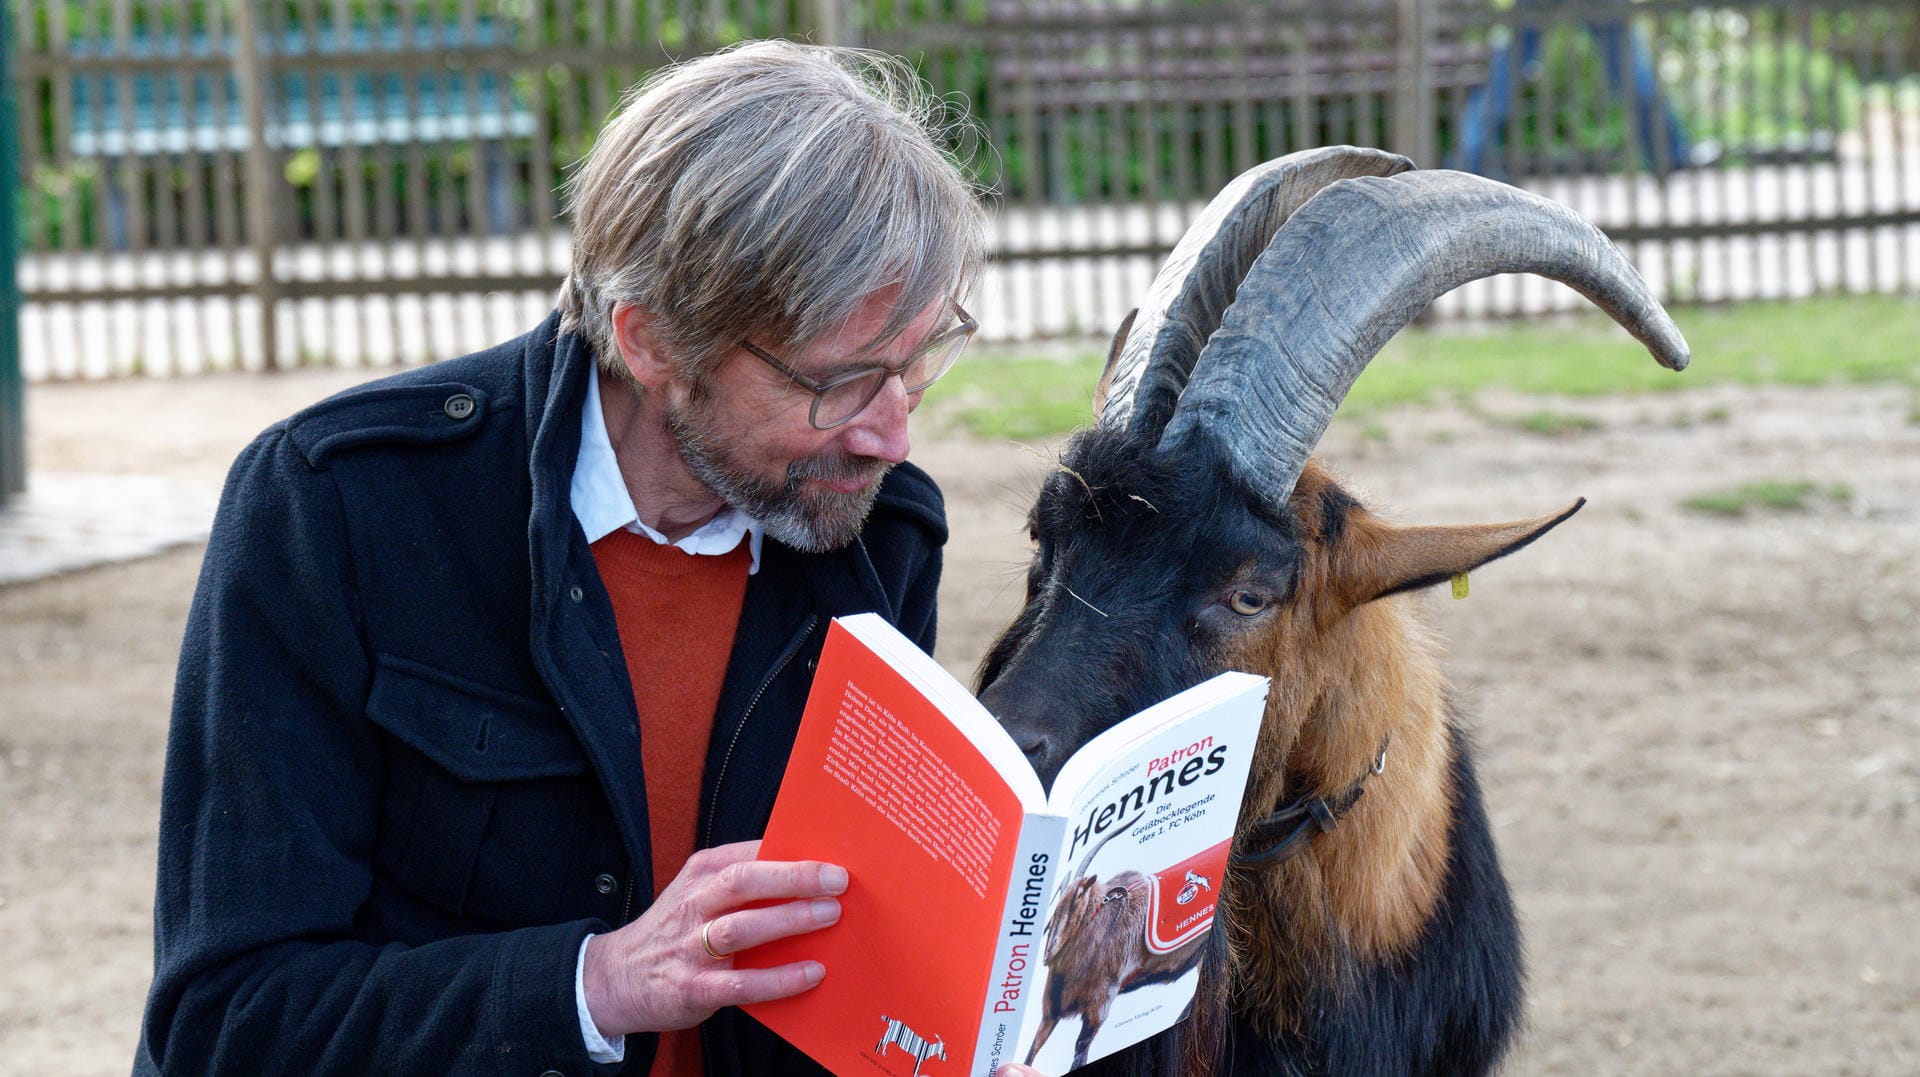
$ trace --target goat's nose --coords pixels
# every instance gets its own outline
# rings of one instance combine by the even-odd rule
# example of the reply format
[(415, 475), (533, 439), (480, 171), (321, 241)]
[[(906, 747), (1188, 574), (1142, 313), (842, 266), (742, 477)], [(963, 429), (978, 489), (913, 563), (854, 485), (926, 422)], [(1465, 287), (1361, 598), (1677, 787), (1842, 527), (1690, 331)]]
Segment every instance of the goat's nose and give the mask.
[(1022, 730), (1010, 730), (1016, 744), (1031, 762), (1037, 763), (1048, 757), (1051, 744), (1050, 739), (1044, 731), (1036, 729), (1026, 729)]

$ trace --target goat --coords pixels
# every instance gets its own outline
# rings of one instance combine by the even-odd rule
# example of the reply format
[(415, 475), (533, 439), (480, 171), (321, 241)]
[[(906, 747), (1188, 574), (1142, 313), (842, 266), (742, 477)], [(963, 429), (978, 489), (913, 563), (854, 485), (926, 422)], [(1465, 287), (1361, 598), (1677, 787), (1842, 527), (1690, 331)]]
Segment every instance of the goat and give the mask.
[(1098, 1061), (1089, 1072), (1120, 1074), (1482, 1074), (1496, 1066), (1520, 1021), (1523, 973), (1519, 931), (1482, 802), (1468, 742), (1448, 697), (1436, 643), (1405, 596), (1520, 549), (1572, 515), (1582, 502), (1534, 519), (1491, 525), (1408, 528), (1373, 516), (1310, 455), (1347, 389), (1382, 345), (1440, 293), (1491, 273), (1529, 271), (1567, 282), (1611, 314), (1672, 370), (1686, 366), (1687, 343), (1618, 251), (1592, 226), (1550, 201), (1463, 173), (1419, 172), (1395, 154), (1344, 147), (1291, 155), (1242, 175), (1217, 197), (1174, 251), (1131, 328), (1122, 327), (1096, 392), (1097, 425), (1073, 437), (1033, 505), (1026, 605), (981, 662), (980, 693), (1049, 785), (1068, 754), (1117, 719), (1227, 668), (1268, 674), (1272, 684), (1214, 930), (1206, 937), (1200, 986), (1186, 1019), (1166, 1033)]
[(1150, 985), (1171, 982), (1193, 970), (1201, 959), (1204, 935), (1162, 953), (1148, 946), (1146, 927), (1151, 914), (1148, 888), (1153, 881), (1137, 871), (1124, 871), (1100, 882), (1087, 872), (1100, 848), (1145, 817), (1137, 816), (1093, 843), (1057, 899), (1046, 925), (1044, 960), (1048, 970), (1040, 1022), (1025, 1062), (1030, 1066), (1060, 1020), (1076, 1015), (1081, 1018), (1072, 1067), (1081, 1067), (1114, 999), (1121, 993)]
[(882, 1036), (873, 1053), (885, 1059), (889, 1046), (898, 1044), (915, 1062), (911, 1077), (919, 1077), (920, 1067), (930, 1058), (945, 1060), (947, 1056), (943, 1037), (929, 1041), (902, 1022), (882, 1015), (883, 1027)]

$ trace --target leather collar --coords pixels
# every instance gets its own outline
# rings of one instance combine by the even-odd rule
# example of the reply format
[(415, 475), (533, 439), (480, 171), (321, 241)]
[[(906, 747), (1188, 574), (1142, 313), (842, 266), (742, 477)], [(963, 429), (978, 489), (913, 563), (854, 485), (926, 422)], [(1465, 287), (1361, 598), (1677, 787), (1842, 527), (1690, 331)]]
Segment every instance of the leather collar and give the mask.
[(1273, 811), (1237, 836), (1230, 861), (1238, 867), (1264, 867), (1279, 863), (1305, 850), (1315, 838), (1331, 831), (1364, 793), (1366, 780), (1383, 772), (1389, 745), (1384, 740), (1372, 766), (1345, 789), (1331, 796), (1306, 796), (1280, 800)]

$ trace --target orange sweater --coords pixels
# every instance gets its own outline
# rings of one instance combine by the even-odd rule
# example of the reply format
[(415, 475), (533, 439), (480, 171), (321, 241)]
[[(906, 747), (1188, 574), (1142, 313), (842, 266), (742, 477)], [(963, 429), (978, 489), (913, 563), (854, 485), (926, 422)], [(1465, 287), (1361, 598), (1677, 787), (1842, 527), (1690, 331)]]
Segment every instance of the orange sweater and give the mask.
[[(592, 552), (612, 602), (623, 652), (636, 699), (652, 853), (655, 898), (678, 874), (695, 849), (700, 792), (711, 729), (746, 588), (750, 556), (746, 542), (724, 556), (693, 555), (621, 528), (593, 543)], [(703, 1070), (698, 1028), (663, 1034), (649, 1077), (699, 1077)]]

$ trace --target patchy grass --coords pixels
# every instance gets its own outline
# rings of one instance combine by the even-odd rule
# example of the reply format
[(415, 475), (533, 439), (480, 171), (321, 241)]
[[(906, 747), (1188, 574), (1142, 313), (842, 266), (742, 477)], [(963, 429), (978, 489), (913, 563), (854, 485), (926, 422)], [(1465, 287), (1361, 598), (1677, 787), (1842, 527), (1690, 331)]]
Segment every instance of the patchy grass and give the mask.
[(1731, 421), (1731, 410), (1722, 404), (1707, 409), (1697, 415), (1689, 408), (1678, 408), (1671, 416), (1669, 425), (1679, 429), (1689, 429), (1698, 424), (1724, 424)]
[(1593, 417), (1584, 415), (1549, 411), (1538, 411), (1519, 416), (1492, 418), (1496, 424), (1526, 433), (1544, 437), (1565, 438), (1598, 431), (1604, 427), (1601, 421)]
[[(1839, 296), (1708, 308), (1682, 308), (1673, 313), (1693, 348), (1693, 365), (1680, 375), (1657, 366), (1634, 340), (1600, 314), (1472, 329), (1409, 329), (1391, 341), (1355, 384), (1340, 413), (1351, 418), (1391, 406), (1465, 397), (1496, 387), (1536, 395), (1582, 396), (1680, 391), (1710, 385), (1908, 384), (1917, 387), (1910, 419), (1920, 419), (1920, 299), (1902, 296)], [(965, 359), (927, 399), (928, 414), (986, 438), (1041, 439), (1085, 425), (1091, 420), (1091, 395), (1104, 358), (1104, 349), (1090, 344), (1084, 352), (1057, 359), (986, 347)], [(1724, 409), (1701, 416), (1707, 421), (1724, 421)]]
[(1804, 480), (1758, 480), (1731, 489), (1703, 493), (1683, 500), (1682, 507), (1691, 511), (1720, 516), (1743, 516), (1752, 511), (1807, 512), (1817, 495), (1839, 504), (1852, 500), (1852, 489), (1845, 484), (1833, 484), (1822, 490), (1815, 482)]
[(997, 440), (1036, 441), (1087, 425), (1092, 421), (1092, 394), (1105, 358), (1104, 352), (1064, 358), (1023, 356), (1016, 353), (984, 350), (966, 357), (925, 397), (925, 410), (939, 422), (955, 422), (976, 436)]

